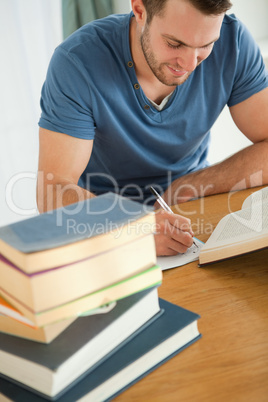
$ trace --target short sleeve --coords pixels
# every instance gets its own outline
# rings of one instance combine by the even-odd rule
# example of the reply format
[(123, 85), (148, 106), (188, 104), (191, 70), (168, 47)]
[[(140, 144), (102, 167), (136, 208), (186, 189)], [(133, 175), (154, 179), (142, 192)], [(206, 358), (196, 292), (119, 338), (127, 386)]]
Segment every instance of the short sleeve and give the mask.
[(259, 48), (257, 44), (246, 27), (241, 23), (237, 38), (237, 60), (236, 71), (234, 79), (232, 92), (228, 102), (228, 106), (233, 106), (245, 100), (256, 93), (257, 93), (264, 89), (268, 86), (268, 74)]
[(78, 138), (87, 139), (93, 139), (95, 132), (95, 125), (92, 111), (90, 89), (86, 71), (80, 60), (72, 54), (71, 54), (61, 47), (58, 47), (55, 51), (50, 62), (45, 82), (42, 89), (40, 105), (41, 107), (41, 116), (39, 122), (39, 126), (49, 130), (67, 134)]

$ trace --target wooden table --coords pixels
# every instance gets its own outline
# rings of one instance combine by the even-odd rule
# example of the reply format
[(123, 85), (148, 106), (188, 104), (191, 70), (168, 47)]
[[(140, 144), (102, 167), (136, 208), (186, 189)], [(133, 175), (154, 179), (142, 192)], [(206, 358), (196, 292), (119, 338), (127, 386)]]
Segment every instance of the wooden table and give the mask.
[[(202, 334), (202, 338), (140, 381), (116, 398), (116, 402), (143, 401), (222, 402), (268, 402), (268, 249), (211, 265), (204, 268), (198, 268), (198, 261), (184, 266), (163, 272), (163, 283), (159, 289), (159, 296), (169, 301), (200, 314), (199, 329)], [(256, 189), (212, 196), (178, 205), (177, 212), (191, 218), (196, 237), (205, 242), (218, 221), (225, 215), (232, 211), (239, 210), (244, 199)]]

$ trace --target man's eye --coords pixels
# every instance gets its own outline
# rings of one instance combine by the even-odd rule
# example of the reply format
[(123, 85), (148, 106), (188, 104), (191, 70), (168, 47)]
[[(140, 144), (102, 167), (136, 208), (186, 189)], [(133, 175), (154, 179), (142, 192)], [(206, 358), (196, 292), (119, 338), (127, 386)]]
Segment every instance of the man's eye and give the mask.
[(177, 49), (181, 47), (183, 45), (176, 43), (178, 44), (174, 44), (170, 42), (167, 42), (167, 44), (170, 48)]
[(202, 49), (208, 49), (212, 47), (213, 47), (214, 43), (210, 43), (212, 44), (209, 44), (205, 46), (202, 47)]

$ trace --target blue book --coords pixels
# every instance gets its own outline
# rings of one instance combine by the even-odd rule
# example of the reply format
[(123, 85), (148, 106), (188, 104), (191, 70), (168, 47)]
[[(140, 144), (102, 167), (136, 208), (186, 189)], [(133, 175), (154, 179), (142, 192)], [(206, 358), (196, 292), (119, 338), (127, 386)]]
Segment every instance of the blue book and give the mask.
[(0, 228), (0, 251), (8, 260), (27, 273), (32, 273), (64, 265), (96, 255), (142, 237), (153, 232), (155, 221), (153, 210), (141, 204), (112, 193), (106, 194), (61, 208), (18, 222)]
[(91, 371), (126, 342), (138, 331), (156, 318), (160, 311), (157, 287), (140, 292), (118, 301), (113, 309), (108, 313), (84, 316), (79, 318), (48, 345), (35, 342), (5, 334), (0, 332), (0, 373), (29, 387), (47, 396), (52, 398), (63, 392), (74, 382), (86, 372)]
[[(141, 331), (128, 342), (124, 344), (114, 353), (95, 369), (81, 379), (66, 392), (58, 396), (57, 402), (73, 402), (85, 397), (95, 402), (109, 400), (119, 394), (155, 369), (160, 365), (180, 352), (201, 337), (198, 329), (197, 322), (199, 315), (168, 302), (164, 300), (160, 299), (160, 306), (163, 312), (159, 317)], [(11, 383), (5, 378), (0, 378), (0, 391), (6, 396), (16, 402), (40, 402), (46, 400), (42, 396), (34, 394), (29, 390), (24, 389), (17, 384)]]

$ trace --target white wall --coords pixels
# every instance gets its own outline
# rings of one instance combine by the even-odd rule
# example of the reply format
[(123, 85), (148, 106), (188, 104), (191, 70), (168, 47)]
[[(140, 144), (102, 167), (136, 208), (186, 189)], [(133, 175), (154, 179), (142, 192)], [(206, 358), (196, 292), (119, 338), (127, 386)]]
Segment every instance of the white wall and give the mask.
[(131, 9), (131, 4), (130, 0), (113, 0), (113, 8), (115, 13), (129, 13)]
[(60, 0), (0, 0), (0, 44), (1, 52), (0, 75), (0, 106), (1, 114), (0, 137), (0, 226), (26, 217), (30, 214), (36, 213), (35, 192), (35, 183), (38, 155), (38, 121), (40, 113), (39, 102), (41, 87), (44, 80), (49, 60), (56, 45), (62, 41), (61, 15)]
[(231, 12), (236, 14), (247, 26), (257, 41), (267, 39), (268, 35), (268, 0), (232, 0), (233, 6)]
[[(212, 138), (210, 150), (208, 158), (211, 164), (215, 163), (224, 159), (230, 155), (251, 144), (251, 142), (244, 137), (235, 125), (230, 115), (228, 107), (226, 107), (215, 124), (212, 130)], [(267, 69), (268, 67), (268, 0), (241, 0), (232, 0), (233, 6), (230, 12), (233, 13), (245, 23), (254, 37), (260, 43), (265, 59)]]
[[(49, 61), (55, 48), (62, 40), (61, 0), (0, 0), (0, 44), (1, 52), (0, 75), (0, 106), (1, 114), (0, 137), (0, 226), (28, 217), (37, 213), (35, 197), (36, 175), (38, 160), (38, 122), (40, 114), (39, 103), (41, 88), (44, 81)], [(116, 12), (130, 12), (130, 0), (113, 0)]]

